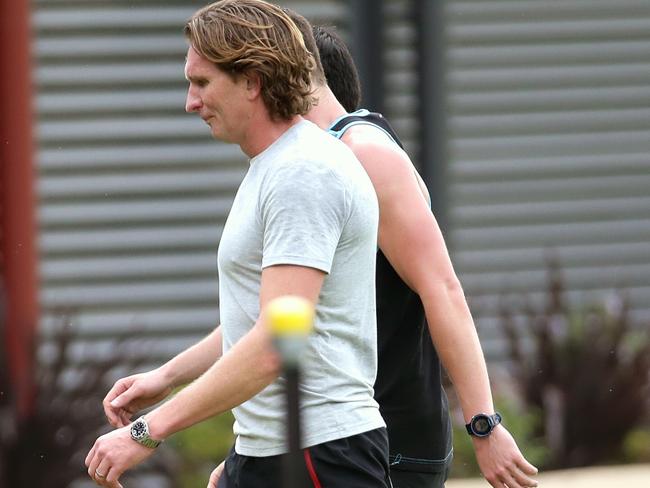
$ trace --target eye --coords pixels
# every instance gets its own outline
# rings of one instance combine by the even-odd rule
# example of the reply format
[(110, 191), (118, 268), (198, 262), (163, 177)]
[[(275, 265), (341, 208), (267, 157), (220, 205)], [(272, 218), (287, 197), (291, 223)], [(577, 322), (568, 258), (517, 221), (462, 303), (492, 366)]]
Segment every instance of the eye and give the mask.
[(191, 88), (193, 86), (200, 88), (205, 88), (209, 83), (208, 79), (204, 78), (190, 77), (188, 77), (188, 80)]

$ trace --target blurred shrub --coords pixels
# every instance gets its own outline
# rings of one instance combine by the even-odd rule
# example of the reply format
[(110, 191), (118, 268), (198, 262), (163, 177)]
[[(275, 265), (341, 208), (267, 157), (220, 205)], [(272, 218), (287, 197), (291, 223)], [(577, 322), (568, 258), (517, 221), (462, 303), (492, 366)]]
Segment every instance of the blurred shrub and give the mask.
[[(78, 485), (78, 481), (87, 481), (91, 486), (84, 463), (85, 458), (97, 437), (110, 430), (102, 409), (102, 400), (113, 384), (115, 367), (128, 371), (140, 370), (146, 358), (134, 359), (127, 345), (139, 340), (134, 334), (126, 334), (115, 338), (113, 347), (108, 348), (105, 356), (80, 363), (73, 360), (70, 352), (73, 345), (80, 340), (71, 326), (73, 313), (59, 312), (60, 318), (47, 342), (51, 350), (47, 360), (38, 363), (34, 380), (36, 394), (34, 411), (30, 417), (19, 422), (13, 410), (13, 401), (3, 348), (0, 347), (0, 487), (65, 488)], [(122, 478), (124, 486), (157, 486), (173, 488), (205, 488), (211, 472), (226, 456), (233, 444), (232, 415), (228, 413), (194, 426), (171, 437), (144, 466), (134, 469)], [(4, 323), (0, 312), (0, 338), (3, 333)], [(36, 358), (35, 347), (32, 355)]]
[(628, 305), (623, 296), (617, 295), (611, 302), (586, 306), (570, 306), (566, 298), (562, 278), (557, 266), (552, 264), (545, 305), (536, 308), (526, 299), (520, 307), (501, 305), (502, 326), (507, 340), (512, 375), (518, 385), (527, 410), (540, 412), (542, 418), (533, 433), (534, 437), (544, 436), (550, 455), (542, 467), (551, 468), (577, 467), (623, 460), (626, 437), (629, 451), (640, 442), (636, 437), (627, 437), (646, 420), (650, 395), (650, 324), (634, 327), (628, 315)]
[[(80, 480), (89, 480), (84, 463), (85, 458), (97, 437), (110, 430), (102, 409), (102, 400), (113, 382), (110, 376), (116, 365), (133, 370), (140, 365), (129, 356), (128, 349), (119, 345), (134, 337), (126, 336), (118, 338), (116, 346), (111, 348), (105, 358), (98, 358), (78, 364), (72, 364), (70, 350), (76, 338), (71, 326), (70, 313), (63, 313), (48, 342), (52, 349), (51, 359), (39, 362), (34, 380), (36, 394), (34, 412), (27, 418), (19, 421), (14, 413), (9, 383), (4, 375), (0, 375), (0, 390), (6, 393), (0, 396), (0, 424), (3, 428), (0, 438), (0, 487), (58, 488), (68, 488)], [(176, 465), (169, 449), (163, 447), (142, 472), (163, 482), (160, 486), (174, 486), (174, 472)], [(138, 487), (138, 474), (124, 477), (127, 486)], [(0, 320), (0, 335), (4, 325)]]
[(644, 429), (635, 429), (626, 436), (623, 445), (623, 462), (640, 463), (650, 463), (650, 428), (646, 428)]
[(168, 444), (175, 451), (179, 461), (179, 468), (176, 474), (178, 485), (184, 488), (205, 488), (211, 472), (227, 455), (234, 442), (234, 436), (232, 430), (232, 425), (234, 421), (233, 415), (229, 412), (212, 418), (176, 434), (170, 438)]

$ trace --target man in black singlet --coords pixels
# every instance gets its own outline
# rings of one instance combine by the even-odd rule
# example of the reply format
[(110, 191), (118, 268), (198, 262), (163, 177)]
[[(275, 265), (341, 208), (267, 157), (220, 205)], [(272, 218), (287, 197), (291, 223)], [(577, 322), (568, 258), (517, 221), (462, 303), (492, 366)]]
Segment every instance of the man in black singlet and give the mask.
[(460, 284), (453, 269), (441, 232), (430, 210), (430, 199), (425, 185), (405, 152), (396, 134), (382, 115), (364, 110), (357, 110), (360, 98), (358, 75), (347, 47), (332, 29), (315, 26), (311, 37), (306, 19), (289, 11), (292, 18), (302, 32), (308, 49), (312, 52), (319, 49), (323, 70), (317, 67), (313, 80), (319, 102), (307, 115), (309, 119), (339, 138), (351, 148), (370, 176), (378, 196), (380, 208), (379, 241), (376, 282), (379, 367), (375, 388), (375, 396), (388, 427), (390, 445), (391, 477), (395, 488), (431, 488), (444, 486), (452, 456), (451, 426), (446, 397), (441, 382), (441, 359), (455, 386), (482, 473), (492, 486), (515, 488), (536, 486), (536, 468), (526, 461), (509, 432), (500, 423), (501, 417), (494, 410), (486, 367), (476, 330)]

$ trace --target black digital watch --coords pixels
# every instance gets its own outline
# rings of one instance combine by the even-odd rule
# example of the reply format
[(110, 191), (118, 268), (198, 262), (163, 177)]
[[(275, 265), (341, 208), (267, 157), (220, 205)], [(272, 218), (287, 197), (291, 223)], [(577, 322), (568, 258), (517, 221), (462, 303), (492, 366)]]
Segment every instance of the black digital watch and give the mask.
[(481, 413), (474, 415), (468, 424), (466, 424), (466, 429), (469, 435), (480, 437), (488, 437), (492, 431), (502, 420), (501, 416), (498, 412), (492, 415)]

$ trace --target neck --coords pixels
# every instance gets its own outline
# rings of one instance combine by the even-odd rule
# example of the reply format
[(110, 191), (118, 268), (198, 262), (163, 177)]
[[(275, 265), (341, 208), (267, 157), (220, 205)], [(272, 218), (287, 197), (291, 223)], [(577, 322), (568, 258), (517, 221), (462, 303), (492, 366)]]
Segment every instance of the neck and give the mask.
[(318, 102), (304, 117), (320, 127), (322, 129), (327, 129), (335, 119), (347, 113), (343, 107), (338, 101), (328, 86), (322, 85), (315, 89), (315, 96), (318, 100)]
[(249, 124), (248, 129), (239, 145), (241, 149), (249, 158), (253, 158), (262, 152), (271, 145), (293, 126), (305, 119), (301, 116), (297, 115), (288, 120), (272, 120), (266, 110), (262, 110), (258, 113), (253, 115), (254, 123)]

